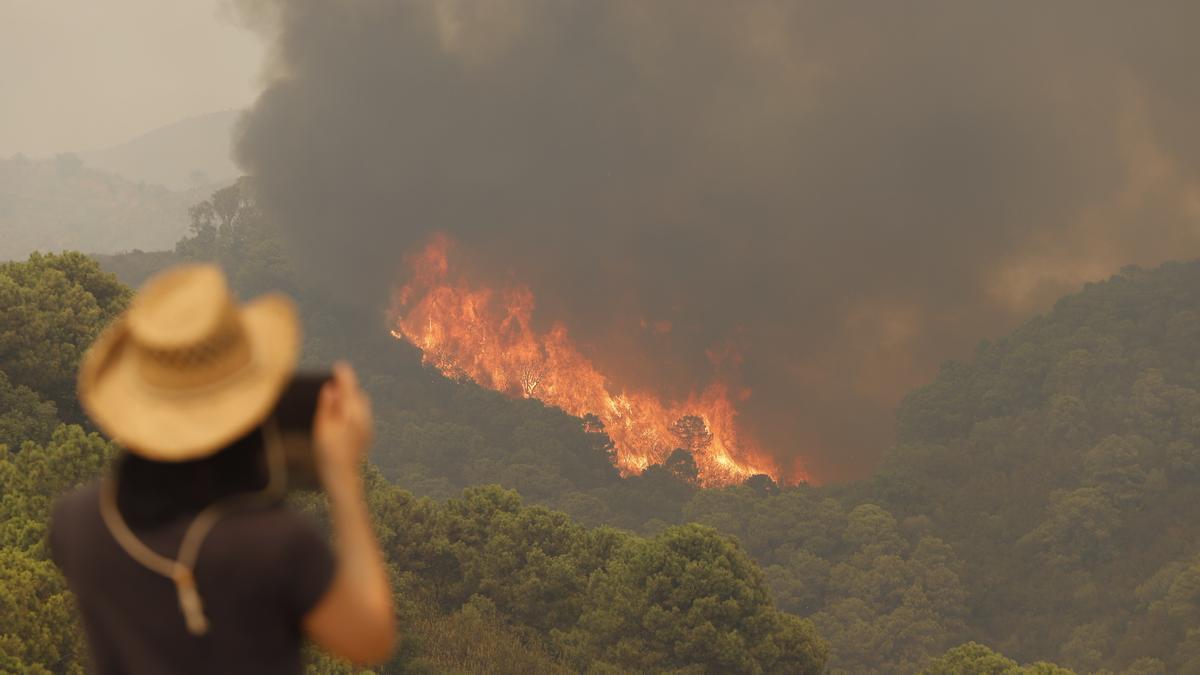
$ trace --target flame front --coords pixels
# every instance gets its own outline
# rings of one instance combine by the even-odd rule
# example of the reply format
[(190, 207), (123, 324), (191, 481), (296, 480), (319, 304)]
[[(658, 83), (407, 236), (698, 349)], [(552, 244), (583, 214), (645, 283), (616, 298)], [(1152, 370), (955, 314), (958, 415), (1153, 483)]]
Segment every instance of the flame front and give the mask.
[(699, 484), (710, 486), (736, 483), (758, 473), (779, 477), (779, 472), (760, 450), (737, 436), (736, 413), (726, 385), (718, 381), (681, 402), (665, 402), (647, 391), (614, 393), (611, 382), (572, 343), (564, 325), (557, 323), (541, 334), (530, 325), (535, 300), (528, 287), (516, 286), (497, 290), (469, 285), (461, 276), (453, 277), (447, 255), (451, 242), (446, 236), (436, 236), (421, 254), (410, 259), (412, 278), (395, 296), (395, 338), (408, 340), (422, 351), (424, 361), (450, 377), (470, 379), (482, 386), (514, 396), (535, 398), (581, 418), (592, 427), (602, 427), (614, 444), (616, 465), (623, 475), (640, 473), (652, 465), (664, 462), (677, 447), (689, 450), (697, 463)]

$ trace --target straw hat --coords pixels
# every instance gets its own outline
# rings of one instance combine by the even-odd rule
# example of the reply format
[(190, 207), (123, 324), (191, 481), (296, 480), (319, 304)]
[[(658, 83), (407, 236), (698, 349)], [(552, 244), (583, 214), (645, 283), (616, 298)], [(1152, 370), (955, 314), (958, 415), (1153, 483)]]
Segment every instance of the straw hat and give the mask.
[(300, 333), (295, 308), (287, 297), (273, 293), (239, 306), (233, 297), (219, 268), (213, 265), (184, 265), (167, 270), (144, 284), (125, 313), (103, 332), (85, 355), (80, 366), (78, 393), (85, 410), (102, 430), (133, 453), (158, 461), (184, 461), (209, 456), (254, 428), (268, 416), (293, 373), (298, 354)]

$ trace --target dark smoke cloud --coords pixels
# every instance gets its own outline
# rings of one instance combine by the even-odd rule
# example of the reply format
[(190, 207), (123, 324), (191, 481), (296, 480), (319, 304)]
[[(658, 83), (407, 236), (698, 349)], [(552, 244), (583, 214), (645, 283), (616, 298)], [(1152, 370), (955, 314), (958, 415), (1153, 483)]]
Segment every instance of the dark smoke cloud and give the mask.
[[(559, 319), (626, 386), (654, 385), (678, 393), (714, 375), (706, 351), (732, 343), (744, 357), (736, 377), (754, 393), (743, 405), (743, 421), (785, 464), (799, 457), (821, 481), (864, 474), (891, 440), (894, 407), (905, 390), (928, 379), (941, 360), (968, 355), (976, 340), (1007, 330), (1058, 295), (1128, 264), (1194, 256), (1200, 248), (1200, 79), (1195, 76), (1200, 3), (1057, 2), (1051, 3), (538, 0), (411, 2), (383, 0), (245, 2), (244, 8), (276, 43), (269, 84), (247, 119), (236, 150), (244, 169), (259, 177), (264, 204), (287, 227), (313, 275), (345, 293), (382, 303), (401, 269), (400, 260), (437, 229), (451, 233), (481, 279), (528, 282), (537, 296), (539, 321)], [(672, 322), (666, 334), (645, 328), (657, 321)]]

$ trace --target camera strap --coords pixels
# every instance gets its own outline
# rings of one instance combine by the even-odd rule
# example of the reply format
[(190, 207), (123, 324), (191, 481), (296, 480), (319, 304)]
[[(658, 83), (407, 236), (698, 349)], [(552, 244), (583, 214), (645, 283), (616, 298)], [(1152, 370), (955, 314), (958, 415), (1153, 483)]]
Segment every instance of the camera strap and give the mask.
[(285, 495), (287, 484), (287, 467), (282, 439), (276, 419), (272, 417), (263, 424), (262, 431), (268, 468), (268, 483), (261, 491), (228, 497), (207, 506), (199, 512), (185, 530), (176, 558), (172, 559), (153, 550), (136, 536), (120, 514), (117, 503), (118, 486), (115, 474), (101, 481), (100, 490), (100, 513), (103, 521), (116, 542), (131, 558), (148, 569), (173, 581), (176, 588), (179, 606), (190, 634), (199, 636), (208, 633), (209, 623), (203, 611), (203, 605), (196, 583), (194, 571), (203, 541), (223, 516), (236, 510), (276, 502)]

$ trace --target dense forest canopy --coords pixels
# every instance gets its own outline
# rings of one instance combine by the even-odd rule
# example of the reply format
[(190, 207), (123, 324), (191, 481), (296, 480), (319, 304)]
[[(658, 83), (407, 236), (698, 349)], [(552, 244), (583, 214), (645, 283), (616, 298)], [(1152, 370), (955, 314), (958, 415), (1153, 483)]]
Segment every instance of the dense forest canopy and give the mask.
[[(306, 326), (305, 363), (318, 364), (347, 355), (357, 364), (377, 404), (378, 440), (371, 457), (370, 502), (396, 583), (407, 639), (386, 672), (462, 672), (502, 659), (515, 672), (620, 672), (1055, 673), (1067, 671), (1138, 674), (1188, 672), (1200, 668), (1199, 528), (1189, 516), (1200, 486), (1200, 313), (1200, 263), (1170, 263), (1156, 269), (1127, 268), (1105, 282), (1089, 285), (1011, 334), (981, 344), (970, 361), (946, 363), (935, 380), (909, 394), (897, 415), (898, 442), (872, 477), (847, 484), (780, 486), (761, 475), (734, 487), (700, 489), (686, 451), (634, 477), (621, 478), (611, 464), (611, 444), (600, 429), (532, 399), (513, 399), (423, 367), (416, 349), (389, 336), (380, 315), (341, 306), (305, 285), (275, 229), (256, 206), (253, 183), (245, 180), (191, 209), (192, 231), (170, 252), (103, 257), (106, 266), (132, 281), (173, 260), (220, 260), (243, 296), (281, 287), (299, 298)], [(83, 646), (71, 624), (69, 595), (44, 553), (46, 518), (53, 495), (96, 476), (116, 450), (81, 419), (68, 384), (78, 353), (129, 297), (129, 290), (81, 254), (39, 255), (0, 267), (0, 297), (10, 321), (0, 333), (1, 364), (0, 555), (6, 560), (0, 610), (0, 668), (60, 671), (82, 668)], [(342, 673), (347, 667), (314, 652), (311, 669)], [(296, 502), (321, 518), (320, 495), (302, 495)]]

